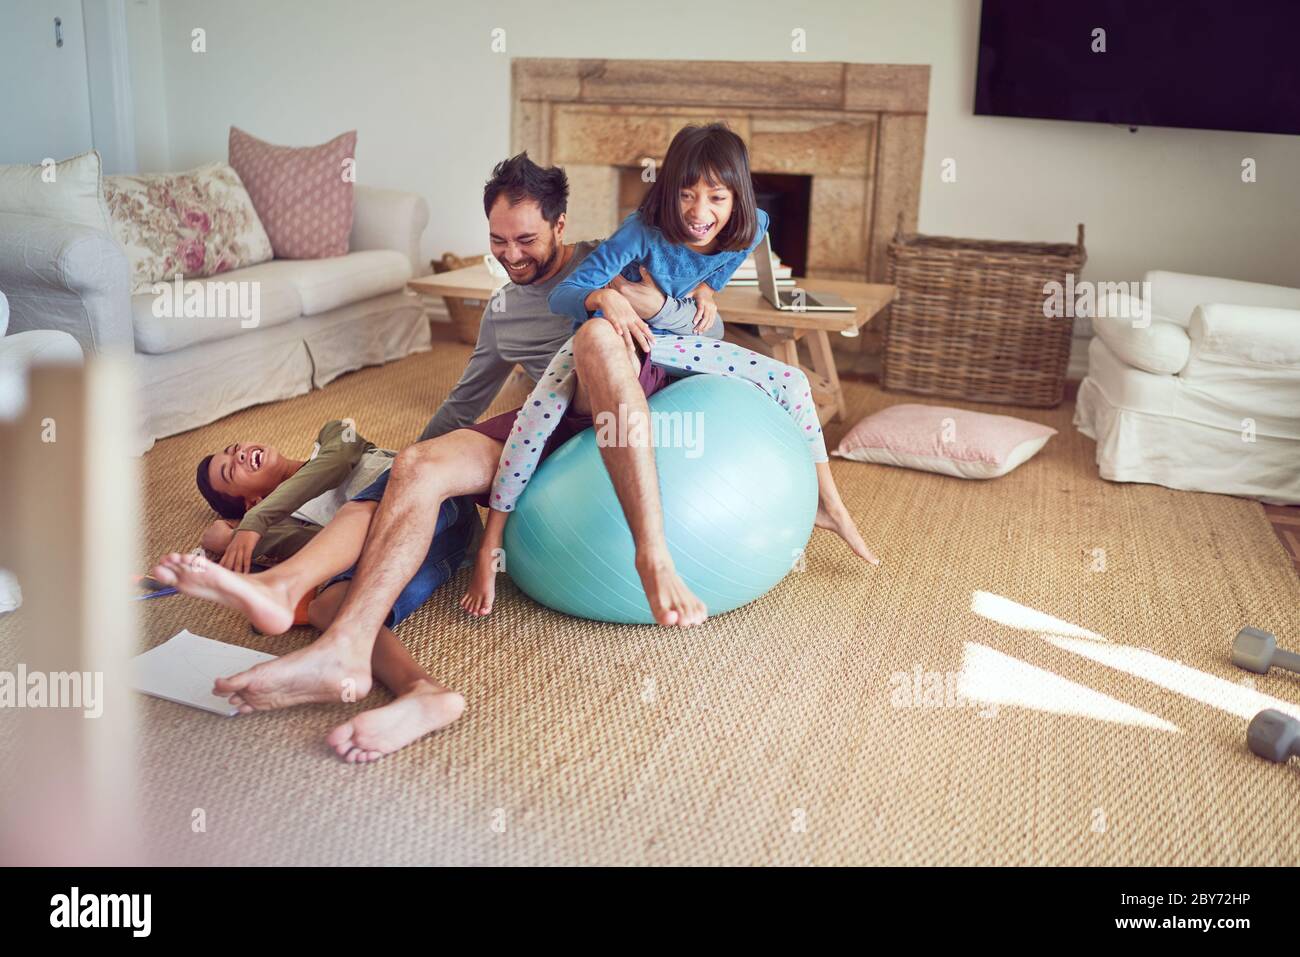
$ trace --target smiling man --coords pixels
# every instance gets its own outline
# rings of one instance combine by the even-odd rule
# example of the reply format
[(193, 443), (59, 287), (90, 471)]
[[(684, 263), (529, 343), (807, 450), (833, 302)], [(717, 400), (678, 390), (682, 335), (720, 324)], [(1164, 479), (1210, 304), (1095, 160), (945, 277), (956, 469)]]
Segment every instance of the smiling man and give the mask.
[[(498, 163), (483, 192), (492, 254), (504, 266), (510, 279), (484, 310), (476, 347), (458, 384), (428, 423), (420, 437), (423, 441), (472, 424), (483, 414), (518, 363), (532, 381), (539, 381), (552, 358), (574, 333), (573, 318), (554, 314), (548, 306), (548, 296), (601, 242), (596, 240), (568, 244), (564, 242), (568, 185), (564, 171), (559, 167), (542, 168), (523, 153)], [(690, 333), (696, 310), (692, 300), (666, 297), (647, 275), (638, 284), (619, 277), (615, 284), (644, 320), (661, 328), (680, 328), (683, 333)]]

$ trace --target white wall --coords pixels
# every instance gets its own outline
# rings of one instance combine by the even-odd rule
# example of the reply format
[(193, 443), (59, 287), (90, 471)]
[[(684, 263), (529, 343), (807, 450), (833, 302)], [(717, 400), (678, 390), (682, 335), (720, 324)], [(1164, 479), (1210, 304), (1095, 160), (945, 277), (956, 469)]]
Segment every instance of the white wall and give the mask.
[[(976, 0), (824, 0), (795, 6), (786, 0), (660, 0), (654, 3), (511, 0), (493, 5), (425, 0), (275, 0), (164, 0), (161, 9), (161, 76), (165, 76), (167, 148), (176, 169), (223, 157), (231, 123), (278, 144), (316, 144), (356, 127), (359, 181), (421, 191), (434, 211), (425, 252), (472, 252), (485, 248), (480, 184), (509, 147), (509, 57), (520, 56), (791, 60), (790, 29), (807, 30), (808, 59), (932, 65), (931, 97), (920, 227), (925, 232), (981, 237), (1071, 241), (1079, 221), (1086, 222), (1090, 279), (1135, 280), (1153, 266), (1300, 286), (1300, 137), (1165, 129), (1125, 129), (1088, 124), (972, 116), (978, 13)], [(1258, 162), (1258, 183), (1242, 184), (1239, 165), (1247, 155)], [(940, 182), (940, 163), (949, 156), (957, 161), (957, 183)], [(490, 51), (490, 30), (506, 28), (507, 53)], [(191, 29), (207, 32), (207, 53), (190, 53)]]
[(138, 169), (132, 86), (126, 8), (126, 0), (82, 0), (85, 40), (85, 53), (93, 142), (101, 157), (103, 172), (108, 175), (131, 172)]
[(168, 129), (167, 105), (159, 6), (160, 0), (127, 0), (126, 15), (135, 126), (135, 147), (139, 172), (157, 172), (172, 170)]

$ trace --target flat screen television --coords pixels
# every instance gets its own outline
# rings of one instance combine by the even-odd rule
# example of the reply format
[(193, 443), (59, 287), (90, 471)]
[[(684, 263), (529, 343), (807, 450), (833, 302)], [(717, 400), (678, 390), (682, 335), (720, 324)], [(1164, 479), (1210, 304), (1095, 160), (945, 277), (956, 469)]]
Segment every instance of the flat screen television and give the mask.
[(1300, 0), (982, 0), (975, 105), (975, 114), (1117, 124), (1300, 134)]

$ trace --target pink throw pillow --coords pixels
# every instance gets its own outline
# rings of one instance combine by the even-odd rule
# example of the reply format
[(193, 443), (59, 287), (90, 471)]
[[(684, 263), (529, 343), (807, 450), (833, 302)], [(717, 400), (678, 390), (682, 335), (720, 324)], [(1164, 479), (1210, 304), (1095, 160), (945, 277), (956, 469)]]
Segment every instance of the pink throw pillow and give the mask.
[(1050, 427), (1012, 417), (904, 402), (863, 418), (846, 434), (833, 454), (856, 461), (900, 466), (963, 478), (988, 479), (1006, 474), (1036, 454), (1056, 431)]
[(322, 145), (311, 147), (285, 147), (266, 143), (232, 126), (229, 133), (228, 161), (241, 178), (269, 238), (276, 259), (316, 259), (346, 255), (353, 216), (352, 164), (355, 158), (356, 131), (347, 132)]

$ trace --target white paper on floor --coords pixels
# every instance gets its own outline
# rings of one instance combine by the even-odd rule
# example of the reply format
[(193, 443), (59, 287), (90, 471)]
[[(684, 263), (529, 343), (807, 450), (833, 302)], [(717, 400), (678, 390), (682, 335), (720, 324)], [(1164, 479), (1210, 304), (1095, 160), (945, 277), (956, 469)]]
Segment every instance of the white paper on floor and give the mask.
[(225, 716), (234, 716), (238, 710), (224, 698), (211, 693), (215, 678), (233, 675), (277, 656), (203, 637), (183, 630), (162, 644), (134, 658), (132, 680), (133, 689), (149, 695)]

